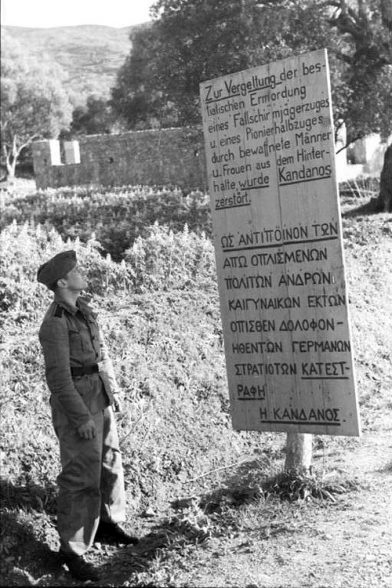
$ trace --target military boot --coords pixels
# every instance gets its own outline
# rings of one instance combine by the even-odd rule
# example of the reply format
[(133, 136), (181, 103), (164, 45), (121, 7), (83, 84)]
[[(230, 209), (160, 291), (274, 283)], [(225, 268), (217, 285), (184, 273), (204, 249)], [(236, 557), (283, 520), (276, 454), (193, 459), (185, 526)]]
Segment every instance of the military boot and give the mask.
[(96, 581), (100, 579), (100, 575), (97, 569), (91, 564), (85, 561), (83, 557), (73, 553), (67, 553), (61, 550), (59, 553), (62, 563), (65, 563), (69, 571), (73, 577), (79, 580), (85, 581), (89, 580)]
[(95, 542), (108, 543), (117, 543), (129, 545), (129, 544), (136, 545), (140, 540), (136, 537), (131, 535), (125, 530), (117, 523), (100, 521), (97, 532), (95, 538)]

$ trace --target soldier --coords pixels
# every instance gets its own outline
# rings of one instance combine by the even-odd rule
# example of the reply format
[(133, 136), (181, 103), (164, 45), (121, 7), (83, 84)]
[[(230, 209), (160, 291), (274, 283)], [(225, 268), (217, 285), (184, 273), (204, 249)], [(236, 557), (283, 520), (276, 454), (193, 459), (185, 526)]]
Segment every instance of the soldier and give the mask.
[(62, 471), (57, 479), (59, 490), (58, 501), (57, 526), (60, 539), (60, 557), (74, 577), (80, 580), (99, 580), (98, 570), (83, 558), (95, 540), (133, 544), (139, 541), (127, 533), (120, 524), (125, 520), (125, 497), (123, 472), (116, 428), (112, 407), (117, 411), (121, 410), (121, 402), (112, 364), (94, 313), (80, 295), (87, 284), (77, 265), (76, 252), (72, 251), (63, 251), (39, 267), (37, 279), (54, 292), (54, 299), (43, 320), (39, 333), (45, 361), (47, 383), (51, 393), (50, 401), (54, 428), (59, 441)]

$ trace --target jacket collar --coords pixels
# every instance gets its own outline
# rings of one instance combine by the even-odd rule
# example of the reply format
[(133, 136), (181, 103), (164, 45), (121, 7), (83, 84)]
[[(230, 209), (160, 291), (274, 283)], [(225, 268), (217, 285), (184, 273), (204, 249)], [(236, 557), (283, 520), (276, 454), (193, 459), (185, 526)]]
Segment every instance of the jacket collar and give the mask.
[(76, 308), (72, 306), (65, 301), (57, 295), (55, 293), (54, 301), (55, 303), (63, 308), (73, 316), (80, 310), (79, 305), (79, 299), (77, 299), (76, 304)]

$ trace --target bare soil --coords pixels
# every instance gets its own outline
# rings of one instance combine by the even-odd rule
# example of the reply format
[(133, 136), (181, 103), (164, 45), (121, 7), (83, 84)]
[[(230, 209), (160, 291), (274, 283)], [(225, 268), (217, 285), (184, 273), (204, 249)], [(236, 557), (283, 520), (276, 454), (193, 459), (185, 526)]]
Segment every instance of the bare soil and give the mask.
[[(253, 518), (248, 517), (248, 528), (237, 533), (232, 537), (223, 537), (211, 543), (208, 548), (200, 548), (183, 562), (184, 569), (178, 569), (170, 581), (177, 586), (243, 586), (300, 588), (305, 587), (392, 587), (392, 428), (387, 430), (364, 435), (356, 447), (328, 458), (328, 471), (341, 473), (359, 481), (361, 488), (326, 507), (321, 505), (296, 505), (277, 511), (275, 517), (263, 518), (263, 507), (252, 509)], [(157, 581), (162, 577), (162, 570), (157, 570)], [(315, 464), (326, 458), (319, 456)]]
[[(211, 536), (203, 541), (202, 533), (195, 532), (195, 527), (178, 524), (173, 511), (159, 514), (133, 521), (133, 525), (142, 540), (137, 547), (95, 545), (88, 558), (101, 568), (102, 579), (97, 585), (108, 586), (137, 586), (283, 588), (390, 588), (392, 584), (392, 428), (389, 421), (381, 430), (364, 434), (360, 440), (352, 440), (346, 450), (336, 447), (326, 452), (324, 448), (315, 452), (314, 465), (321, 470), (325, 468), (327, 478), (355, 480), (355, 490), (336, 497), (334, 502), (310, 502), (283, 503), (274, 499), (252, 502), (238, 509), (233, 522), (232, 508), (222, 515), (222, 521), (217, 523)], [(41, 524), (42, 544), (36, 539), (28, 546), (30, 557), (20, 554), (24, 567), (16, 565), (8, 579), (8, 585), (73, 586), (79, 585), (64, 568), (59, 567), (55, 553), (49, 551), (48, 545), (55, 551), (57, 541), (53, 526), (43, 525), (37, 516), (37, 523)]]

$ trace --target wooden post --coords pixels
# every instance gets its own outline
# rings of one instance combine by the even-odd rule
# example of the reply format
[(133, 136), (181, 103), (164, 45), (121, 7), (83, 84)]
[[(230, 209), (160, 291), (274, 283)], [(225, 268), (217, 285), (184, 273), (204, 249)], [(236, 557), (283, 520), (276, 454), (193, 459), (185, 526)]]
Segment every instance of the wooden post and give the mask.
[(312, 457), (312, 435), (294, 432), (287, 432), (286, 449), (286, 458), (284, 467), (285, 471), (296, 471), (306, 474), (310, 472)]

